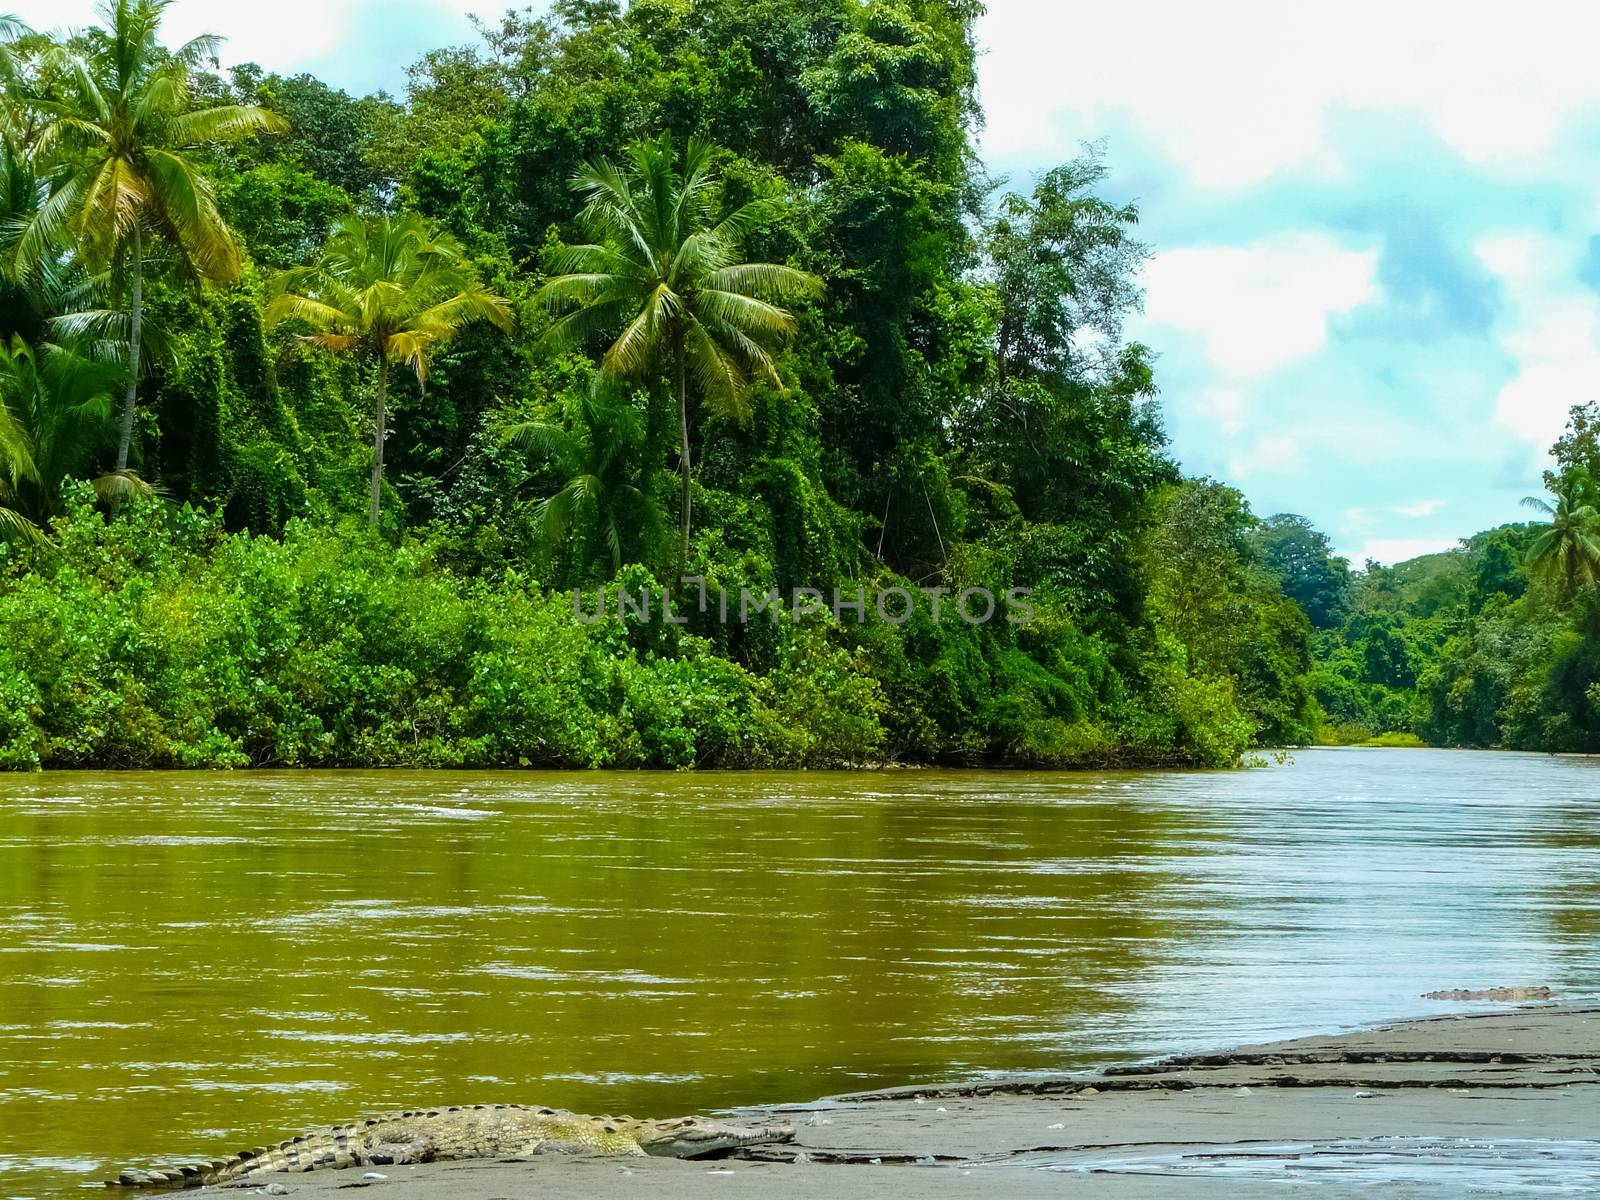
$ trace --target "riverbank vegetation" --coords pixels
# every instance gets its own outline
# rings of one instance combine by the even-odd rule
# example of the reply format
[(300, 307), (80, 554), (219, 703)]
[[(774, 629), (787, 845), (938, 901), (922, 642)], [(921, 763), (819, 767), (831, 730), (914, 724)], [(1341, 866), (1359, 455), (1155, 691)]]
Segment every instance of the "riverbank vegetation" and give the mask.
[[(0, 120), (0, 766), (326, 765), (805, 766), (873, 761), (1234, 764), (1250, 746), (1413, 733), (1450, 742), (1578, 746), (1600, 725), (1588, 673), (1600, 636), (1590, 560), (1592, 434), (1578, 430), (1546, 526), (1577, 531), (1550, 550), (1539, 527), (1495, 530), (1439, 564), (1352, 573), (1298, 517), (1260, 521), (1225, 483), (1184, 478), (1165, 448), (1151, 351), (1122, 333), (1140, 301), (1137, 211), (1099, 197), (1109, 167), (1095, 147), (1022, 188), (989, 178), (979, 163), (971, 0), (566, 1), (482, 27), (478, 46), (431, 51), (410, 69), (405, 97), (352, 97), (312, 77), (215, 66), (211, 41), (166, 48), (153, 0), (112, 0), (98, 27), (68, 36), (6, 26)], [(577, 620), (571, 589), (660, 586), (685, 574), (731, 591), (907, 589), (920, 599), (904, 624), (822, 614), (741, 623), (683, 603), (684, 624)], [(1034, 621), (969, 623), (929, 602), (969, 587), (1031, 591)]]
[(1553, 447), (1554, 467), (1545, 476), (1548, 495), (1526, 498), (1530, 521), (1509, 524), (1465, 538), (1457, 548), (1389, 566), (1370, 562), (1358, 573), (1331, 553), (1326, 539), (1297, 518), (1273, 518), (1260, 535), (1287, 591), (1313, 619), (1316, 664), (1312, 679), (1322, 719), (1318, 739), (1334, 743), (1456, 746), (1593, 753), (1600, 750), (1600, 446), (1600, 406), (1590, 403), (1573, 408), (1567, 434)]

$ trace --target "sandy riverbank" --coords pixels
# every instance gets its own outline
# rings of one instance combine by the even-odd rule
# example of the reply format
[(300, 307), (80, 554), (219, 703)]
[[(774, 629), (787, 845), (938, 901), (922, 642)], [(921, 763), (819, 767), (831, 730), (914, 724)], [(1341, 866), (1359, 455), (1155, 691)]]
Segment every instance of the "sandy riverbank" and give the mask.
[[(383, 1193), (429, 1200), (509, 1200), (514, 1197), (724, 1197), (799, 1200), (845, 1197), (1079, 1196), (1133, 1197), (1282, 1195), (1286, 1185), (1318, 1195), (1483, 1195), (1600, 1190), (1600, 1007), (1540, 1006), (1406, 1022), (1340, 1035), (1304, 1038), (1091, 1073), (860, 1093), (781, 1108), (799, 1128), (798, 1142), (722, 1162), (544, 1159), (526, 1163), (451, 1163), (384, 1169)], [(362, 1182), (356, 1171), (280, 1177), (290, 1193), (302, 1197)]]

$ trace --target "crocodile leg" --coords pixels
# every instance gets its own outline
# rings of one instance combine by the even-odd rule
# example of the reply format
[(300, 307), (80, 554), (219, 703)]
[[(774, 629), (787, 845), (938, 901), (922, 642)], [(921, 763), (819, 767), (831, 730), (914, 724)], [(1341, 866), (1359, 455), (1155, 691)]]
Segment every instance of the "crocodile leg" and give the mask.
[(419, 1136), (410, 1136), (403, 1140), (391, 1141), (379, 1141), (365, 1147), (355, 1159), (361, 1165), (405, 1165), (429, 1162), (435, 1158), (435, 1148), (429, 1140)]

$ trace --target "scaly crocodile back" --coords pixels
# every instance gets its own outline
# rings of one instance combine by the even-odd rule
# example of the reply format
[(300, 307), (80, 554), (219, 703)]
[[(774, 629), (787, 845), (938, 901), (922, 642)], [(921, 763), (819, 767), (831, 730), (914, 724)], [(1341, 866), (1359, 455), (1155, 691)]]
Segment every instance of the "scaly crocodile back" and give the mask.
[(690, 1158), (725, 1152), (738, 1146), (793, 1140), (793, 1127), (781, 1124), (742, 1126), (694, 1116), (673, 1121), (641, 1121), (628, 1117), (594, 1117), (562, 1110), (511, 1105), (478, 1105), (404, 1111), (323, 1129), (226, 1158), (122, 1172), (110, 1187), (182, 1188), (224, 1184), (268, 1174), (311, 1171), (317, 1169), (481, 1158), (494, 1159), (522, 1158), (540, 1154), (623, 1155), (659, 1154)]
[(479, 1105), (405, 1111), (322, 1129), (225, 1158), (165, 1166), (157, 1169), (124, 1171), (109, 1187), (178, 1188), (228, 1183), (258, 1175), (309, 1171), (318, 1169), (472, 1158), (502, 1158), (545, 1153), (642, 1155), (638, 1123), (628, 1119), (597, 1118), (549, 1108), (529, 1108), (518, 1105)]

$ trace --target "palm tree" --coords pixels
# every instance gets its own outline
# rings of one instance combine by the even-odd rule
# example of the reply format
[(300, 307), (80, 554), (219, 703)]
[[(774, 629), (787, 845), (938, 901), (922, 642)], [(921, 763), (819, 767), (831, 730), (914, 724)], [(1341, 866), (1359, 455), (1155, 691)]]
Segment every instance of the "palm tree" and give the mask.
[(49, 194), (50, 182), (38, 176), (33, 160), (5, 133), (0, 131), (0, 341), (18, 333), (27, 340), (69, 341), (79, 350), (90, 349), (96, 357), (125, 360), (127, 349), (127, 315), (98, 308), (107, 280), (88, 271), (70, 238), (61, 237), (43, 254), (24, 261), (19, 248)]
[[(61, 484), (82, 472), (96, 454), (109, 446), (112, 432), (111, 416), (122, 370), (116, 365), (87, 358), (69, 349), (49, 344), (32, 347), (15, 335), (8, 345), (0, 345), (0, 536), (40, 537), (39, 526), (62, 510)], [(100, 499), (113, 503), (150, 488), (122, 472), (111, 472), (92, 481)]]
[(379, 524), (386, 430), (389, 364), (403, 361), (413, 369), (420, 386), (426, 382), (429, 355), (468, 324), (482, 319), (508, 332), (515, 323), (508, 303), (485, 288), (460, 244), (415, 214), (369, 219), (345, 216), (336, 222), (323, 253), (313, 266), (288, 270), (277, 278), (265, 317), (270, 327), (289, 319), (303, 320), (316, 331), (305, 340), (324, 349), (354, 353), (376, 363), (374, 454), (371, 488), (370, 524)]
[(691, 374), (705, 404), (734, 419), (748, 419), (747, 395), (751, 374), (780, 385), (768, 347), (794, 333), (796, 319), (776, 302), (821, 292), (821, 282), (805, 272), (777, 264), (741, 262), (743, 239), (770, 214), (770, 204), (755, 200), (718, 222), (714, 209), (720, 182), (713, 165), (714, 147), (691, 137), (680, 161), (668, 136), (635, 145), (626, 169), (606, 160), (585, 166), (574, 177), (571, 186), (588, 200), (579, 220), (594, 243), (564, 248), (557, 261), (560, 274), (541, 289), (540, 301), (563, 315), (546, 334), (551, 345), (576, 348), (595, 336), (621, 330), (602, 357), (602, 373), (610, 380), (636, 379), (669, 369), (678, 403), (679, 462), (682, 484), (679, 574), (685, 569), (689, 549), (692, 467), (689, 436), (688, 379)]
[(1525, 497), (1523, 504), (1548, 516), (1550, 521), (1527, 549), (1527, 561), (1532, 572), (1557, 582), (1563, 603), (1570, 602), (1582, 586), (1600, 580), (1600, 515), (1593, 506), (1584, 502), (1582, 491), (1583, 481), (1577, 475), (1567, 475), (1554, 489), (1555, 505), (1537, 497)]
[(628, 480), (629, 455), (643, 441), (643, 430), (638, 411), (607, 387), (600, 383), (582, 397), (570, 425), (535, 421), (512, 427), (508, 432), (513, 443), (546, 456), (567, 480), (560, 490), (540, 502), (535, 512), (548, 546), (557, 546), (578, 522), (597, 532), (609, 550), (613, 573), (622, 566), (622, 531), (627, 515), (636, 515), (647, 529), (656, 527), (660, 516), (648, 497)]
[(240, 251), (221, 216), (210, 184), (199, 174), (188, 153), (202, 147), (288, 127), (281, 117), (250, 105), (195, 108), (191, 85), (194, 71), (215, 60), (219, 39), (206, 34), (168, 52), (157, 41), (161, 19), (171, 0), (106, 0), (100, 10), (106, 25), (103, 42), (90, 55), (73, 54), (65, 44), (54, 47), (52, 62), (61, 81), (61, 95), (33, 95), (25, 102), (41, 111), (46, 121), (31, 149), (34, 159), (52, 172), (53, 188), (17, 244), (20, 270), (29, 271), (47, 256), (64, 228), (73, 236), (84, 258), (93, 266), (112, 265), (114, 278), (128, 280), (128, 368), (116, 459), (118, 471), (127, 467), (139, 382), (143, 308), (144, 245), (147, 234), (163, 239), (194, 278), (226, 283), (239, 277)]

